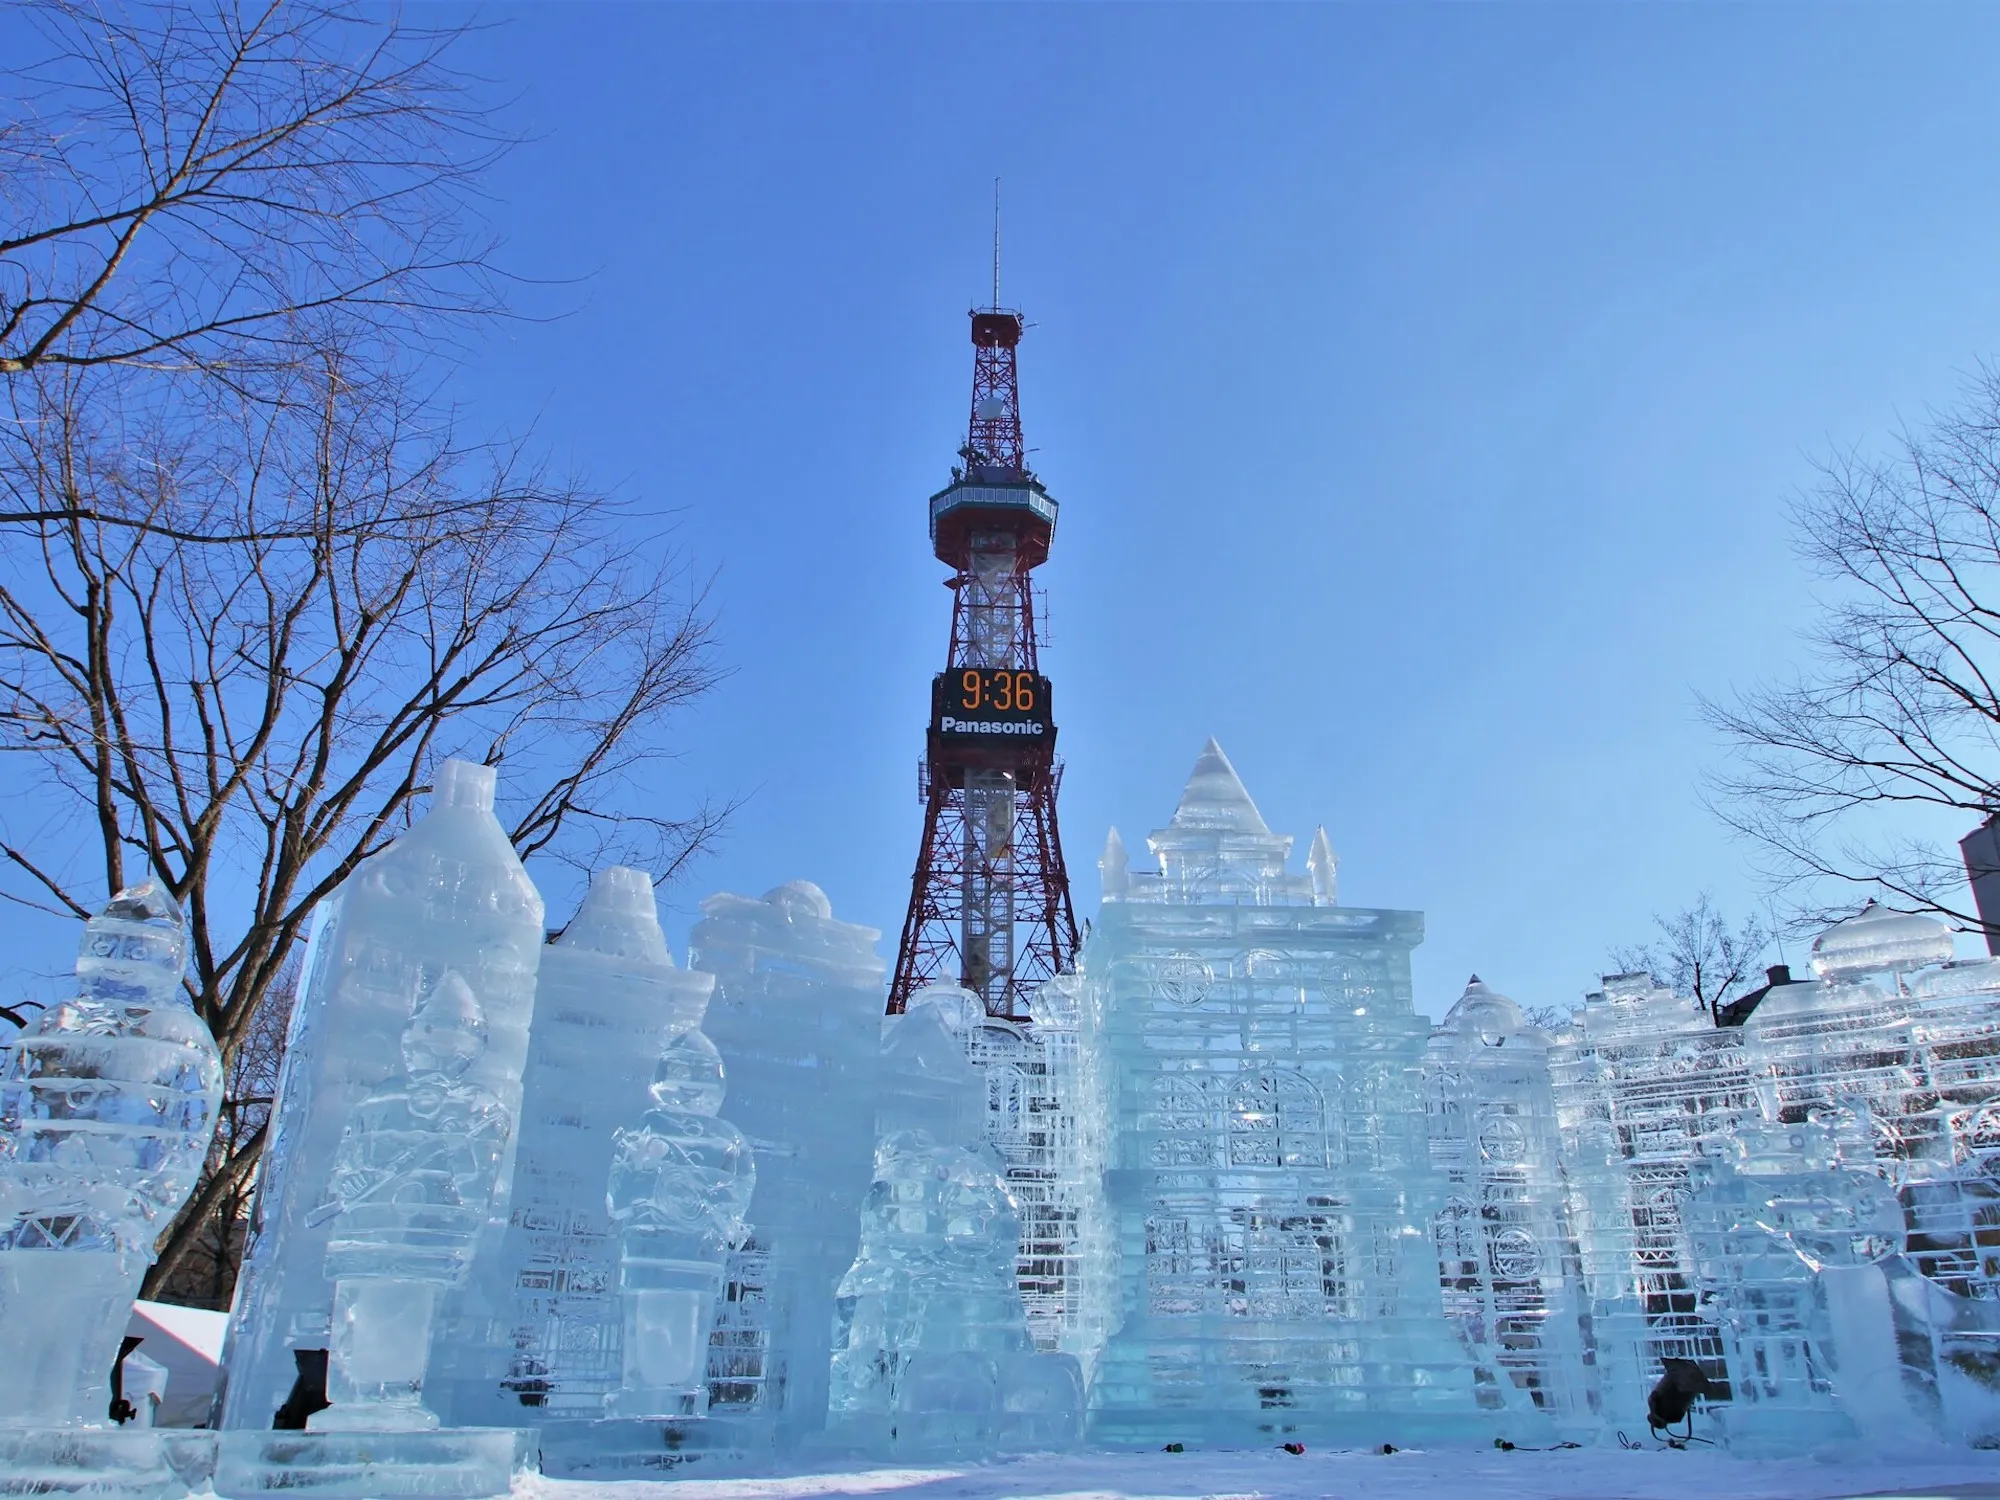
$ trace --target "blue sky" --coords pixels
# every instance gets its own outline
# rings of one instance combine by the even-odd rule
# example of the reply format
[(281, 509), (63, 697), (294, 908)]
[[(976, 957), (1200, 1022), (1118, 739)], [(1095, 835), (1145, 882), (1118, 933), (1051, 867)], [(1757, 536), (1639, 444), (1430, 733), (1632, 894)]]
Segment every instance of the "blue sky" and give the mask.
[[(1332, 834), (1347, 902), (1423, 909), (1418, 1005), (1441, 1014), (1472, 970), (1527, 1003), (1573, 1002), (1619, 943), (1704, 888), (1738, 911), (1757, 899), (1745, 854), (1699, 805), (1699, 778), (1721, 753), (1693, 704), (1795, 661), (1812, 596), (1791, 555), (1786, 503), (1831, 446), (1873, 442), (1942, 400), (2000, 339), (2000, 12), (1969, 6), (561, 5), (490, 8), (466, 55), (528, 138), (492, 175), (490, 209), (514, 270), (551, 281), (524, 300), (554, 317), (495, 329), (458, 378), (470, 425), (535, 430), (556, 456), (644, 508), (677, 513), (680, 540), (715, 581), (729, 680), (684, 728), (685, 756), (655, 791), (668, 808), (705, 793), (748, 798), (721, 849), (667, 896), (678, 946), (704, 893), (810, 877), (893, 946), (919, 833), (914, 771), (948, 615), (923, 516), (962, 436), (971, 364), (964, 312), (985, 290), (992, 178), (1005, 179), (1005, 293), (1033, 322), (1021, 356), (1025, 430), (1063, 515), (1045, 582), (1066, 779), (1061, 814), (1081, 915), (1097, 906), (1096, 854), (1113, 822), (1133, 848), (1167, 817), (1205, 735), (1219, 737), (1274, 828)], [(550, 879), (553, 918), (574, 896)]]
[(493, 208), (513, 265), (543, 276), (580, 275), (562, 319), (507, 328), (467, 371), (465, 398), (484, 421), (535, 424), (560, 455), (645, 505), (679, 508), (682, 540), (716, 579), (731, 679), (687, 729), (687, 756), (658, 794), (749, 794), (724, 847), (671, 896), (677, 941), (700, 894), (810, 877), (893, 944), (919, 833), (914, 771), (948, 611), (922, 517), (961, 436), (970, 369), (964, 314), (986, 282), (991, 178), (1005, 179), (1005, 293), (1034, 323), (1021, 355), (1025, 425), (1039, 471), (1065, 508), (1046, 582), (1066, 778), (1061, 816), (1082, 913), (1097, 905), (1096, 857), (1110, 823), (1132, 843), (1164, 821), (1205, 735), (1218, 735), (1274, 828), (1332, 833), (1347, 901), (1425, 910), (1418, 1004), (1440, 1013), (1472, 970), (1525, 1002), (1572, 1002), (1619, 943), (1704, 887), (1738, 910), (1757, 898), (1744, 853), (1699, 805), (1699, 776), (1720, 754), (1693, 703), (1794, 661), (1811, 594), (1791, 555), (1786, 504), (1830, 446), (1873, 441), (1950, 396), (2000, 328), (2000, 217), (1995, 142), (2000, 15), (1971, 6), (563, 7), (499, 10), (473, 53), (532, 137), (493, 178)]

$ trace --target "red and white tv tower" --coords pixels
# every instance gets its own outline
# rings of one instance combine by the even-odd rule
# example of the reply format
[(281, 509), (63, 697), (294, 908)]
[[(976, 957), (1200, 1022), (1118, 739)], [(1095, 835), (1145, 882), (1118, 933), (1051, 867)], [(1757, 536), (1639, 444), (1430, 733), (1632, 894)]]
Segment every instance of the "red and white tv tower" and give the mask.
[(912, 993), (933, 982), (954, 981), (980, 995), (989, 1016), (1027, 1020), (1027, 998), (1040, 984), (1071, 965), (1079, 940), (1057, 826), (1059, 775), (1049, 681), (1041, 672), (1032, 570), (1047, 559), (1059, 507), (1027, 465), (1019, 409), (1016, 352), (1024, 327), (1020, 313), (999, 307), (997, 229), (993, 305), (969, 314), (975, 355), (969, 434), (951, 484), (929, 500), (929, 530), (936, 556), (952, 570), (953, 604), (946, 670), (933, 679), (926, 753), (920, 775), (924, 827), (888, 1002), (889, 1014), (902, 1013)]

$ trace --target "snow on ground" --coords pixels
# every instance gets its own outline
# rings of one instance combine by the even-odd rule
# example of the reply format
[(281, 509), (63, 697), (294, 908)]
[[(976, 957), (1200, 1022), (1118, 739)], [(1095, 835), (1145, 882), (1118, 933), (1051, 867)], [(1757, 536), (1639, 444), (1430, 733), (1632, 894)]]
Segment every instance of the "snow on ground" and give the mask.
[(1844, 1455), (1837, 1461), (1757, 1461), (1697, 1450), (1622, 1451), (1614, 1448), (1548, 1452), (1310, 1452), (1300, 1457), (1277, 1451), (1051, 1456), (988, 1464), (803, 1472), (765, 1478), (690, 1478), (674, 1482), (633, 1481), (616, 1485), (529, 1477), (518, 1483), (512, 1500), (834, 1500), (849, 1496), (885, 1500), (1833, 1500), (1837, 1497), (1892, 1496), (1902, 1500), (2000, 1500), (2000, 1454), (1969, 1453), (1891, 1463)]

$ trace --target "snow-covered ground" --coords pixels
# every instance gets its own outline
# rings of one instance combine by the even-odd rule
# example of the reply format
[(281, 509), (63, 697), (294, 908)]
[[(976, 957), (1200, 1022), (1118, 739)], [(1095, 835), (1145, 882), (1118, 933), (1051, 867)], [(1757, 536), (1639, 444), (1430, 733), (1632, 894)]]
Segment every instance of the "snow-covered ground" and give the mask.
[(1551, 1452), (1310, 1452), (1298, 1457), (1280, 1451), (1042, 1457), (978, 1465), (863, 1469), (754, 1478), (601, 1484), (530, 1477), (519, 1482), (512, 1500), (834, 1500), (848, 1496), (887, 1500), (1833, 1500), (1837, 1497), (1881, 1496), (2000, 1500), (2000, 1454), (1975, 1453), (1890, 1463), (1855, 1454), (1832, 1461), (1754, 1461), (1703, 1451), (1589, 1449)]

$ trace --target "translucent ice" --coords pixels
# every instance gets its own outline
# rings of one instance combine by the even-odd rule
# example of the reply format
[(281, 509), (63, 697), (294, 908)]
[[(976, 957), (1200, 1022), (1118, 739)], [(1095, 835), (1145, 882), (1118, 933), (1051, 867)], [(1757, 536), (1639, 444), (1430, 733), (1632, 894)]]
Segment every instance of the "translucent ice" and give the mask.
[(1337, 906), (1329, 848), (1302, 874), (1286, 870), (1291, 839), (1271, 832), (1219, 746), (1210, 741), (1197, 761), (1172, 820), (1149, 838), (1157, 873), (1107, 865), (1106, 899), (1081, 956), (1081, 1048), (1093, 1061), (1107, 1203), (1118, 1260), (1116, 1327), (1092, 1380), (1090, 1423), (1096, 1440), (1120, 1445), (1186, 1441), (1268, 1443), (1280, 1432), (1323, 1441), (1395, 1442), (1479, 1432), (1473, 1363), (1444, 1313), (1431, 1227), (1447, 1196), (1429, 1157), (1419, 1073), (1431, 1026), (1413, 1007), (1408, 956), (1423, 932), (1419, 913)]
[(315, 1431), (425, 1430), (439, 1422), (420, 1402), (439, 1292), (463, 1280), (493, 1192), (513, 1120), (495, 1093), (465, 1078), (487, 1047), (485, 1019), (471, 991), (455, 971), (447, 970), (418, 1004), (402, 1036), (403, 1069), (360, 1102), (349, 1117), (329, 1176), (327, 1201), (307, 1217), (328, 1223), (326, 1274), (334, 1286), (328, 1389), (333, 1404), (308, 1420)]
[(1446, 1175), (1449, 1194), (1435, 1222), (1447, 1313), (1479, 1363), (1481, 1399), (1499, 1407), (1539, 1411), (1563, 1423), (1587, 1417), (1590, 1405), (1576, 1287), (1569, 1265), (1565, 1187), (1545, 1035), (1526, 1022), (1518, 1006), (1474, 977), (1432, 1038), (1425, 1064), (1432, 1160)]
[(716, 994), (702, 1026), (724, 1058), (729, 1084), (722, 1115), (742, 1128), (756, 1152), (757, 1178), (745, 1241), (731, 1254), (728, 1290), (711, 1348), (711, 1418), (737, 1426), (743, 1442), (792, 1449), (824, 1427), (835, 1286), (856, 1255), (861, 1201), (870, 1183), (884, 971), (874, 929), (838, 920), (825, 893), (809, 882), (795, 880), (756, 898), (722, 893), (706, 899), (692, 939), (691, 966), (716, 976)]
[[(518, 1111), (538, 962), (543, 948), (543, 905), (493, 812), (494, 771), (450, 760), (438, 768), (436, 793), (430, 811), (390, 847), (363, 863), (317, 912), (273, 1111), (250, 1244), (236, 1292), (226, 1353), (225, 1427), (266, 1429), (293, 1386), (299, 1367), (293, 1351), (331, 1348), (335, 1296), (327, 1259), (334, 1218), (325, 1214), (344, 1132), (358, 1105), (405, 1068), (401, 1044), (419, 999), (452, 970), (483, 1011), (487, 1044), (462, 1081), (491, 1095), (511, 1119)], [(502, 1160), (482, 1239), (497, 1246), (506, 1211), (512, 1147)]]
[(648, 1087), (659, 1054), (670, 1038), (699, 1024), (715, 980), (675, 967), (658, 920), (652, 880), (640, 870), (612, 866), (595, 874), (579, 911), (542, 954), (525, 1079), (510, 1214), (498, 1252), (482, 1258), (465, 1290), (448, 1301), (442, 1336), (434, 1339), (428, 1401), (456, 1425), (538, 1425), (555, 1419), (596, 1419), (623, 1376), (617, 1245), (604, 1202), (615, 1129), (633, 1124), (649, 1105)]
[[(1736, 1133), (1733, 1159), (1707, 1158), (1696, 1167), (1687, 1215), (1704, 1308), (1721, 1332), (1730, 1391), (1726, 1422), (1731, 1448), (1744, 1452), (1812, 1451), (1856, 1437), (1858, 1428), (1839, 1392), (1845, 1362), (1848, 1380), (1859, 1387), (1875, 1349), (1894, 1348), (1895, 1338), (1886, 1297), (1872, 1311), (1846, 1280), (1825, 1285), (1821, 1275), (1873, 1267), (1901, 1247), (1903, 1219), (1894, 1194), (1873, 1171), (1846, 1169), (1830, 1130), (1816, 1125), (1745, 1125)], [(1854, 1357), (1843, 1362), (1842, 1342)]]
[(1074, 1358), (1033, 1352), (1014, 1272), (1020, 1224), (995, 1164), (986, 1152), (938, 1140), (920, 1129), (887, 1134), (876, 1152), (875, 1175), (863, 1212), (860, 1253), (839, 1286), (829, 1412), (836, 1434), (870, 1449), (973, 1456), (1006, 1444), (1057, 1446), (1074, 1440), (1082, 1392)]
[(76, 966), (78, 993), (46, 1011), (17, 1039), (0, 1082), (0, 1426), (19, 1428), (106, 1424), (109, 1375), (155, 1240), (192, 1191), (207, 1151), (221, 1095), (222, 1071), (216, 1046), (181, 988), (188, 941), (183, 916), (167, 890), (150, 880), (121, 891), (87, 922)]
[(607, 1412), (626, 1417), (700, 1416), (707, 1410), (707, 1357), (717, 1298), (723, 1286), (726, 1255), (738, 1238), (755, 1183), (755, 1163), (740, 1130), (716, 1117), (724, 1098), (724, 1068), (718, 1052), (698, 1029), (678, 1035), (661, 1053), (650, 1091), (654, 1106), (632, 1127), (615, 1133), (606, 1202), (619, 1239), (620, 1291), (623, 1304), (623, 1385), (605, 1401)]

